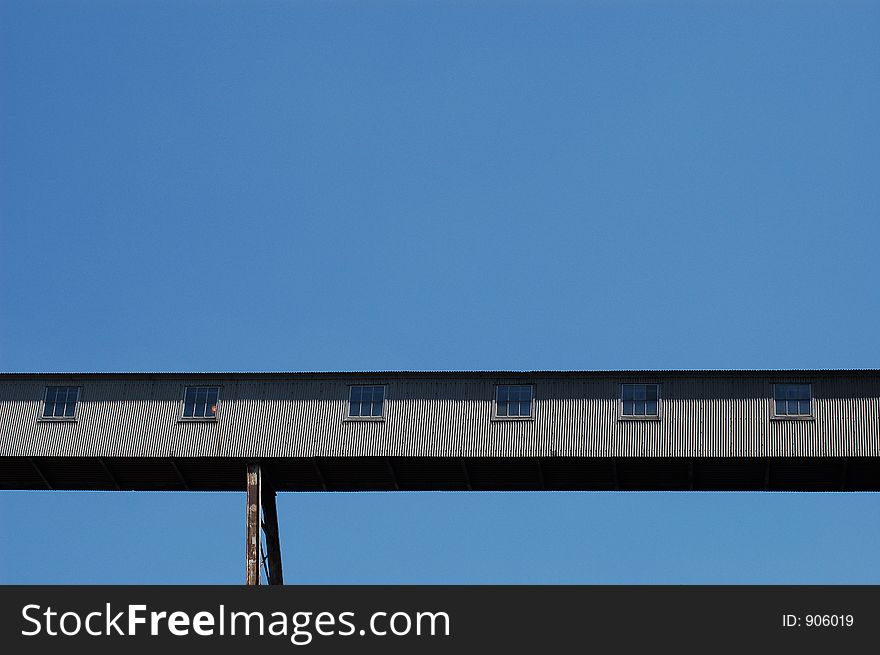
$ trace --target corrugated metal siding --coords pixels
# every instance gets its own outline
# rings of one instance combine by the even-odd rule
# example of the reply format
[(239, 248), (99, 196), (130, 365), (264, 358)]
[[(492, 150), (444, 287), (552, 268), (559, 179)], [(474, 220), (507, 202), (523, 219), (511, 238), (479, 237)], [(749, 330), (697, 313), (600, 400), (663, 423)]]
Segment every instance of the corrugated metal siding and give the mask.
[[(707, 374), (629, 372), (614, 374), (530, 378), (527, 373), (500, 376), (387, 378), (381, 374), (333, 377), (225, 376), (84, 376), (80, 377), (4, 376), (0, 381), (0, 456), (251, 457), (370, 456), (560, 456), (619, 457), (880, 456), (880, 375), (795, 372), (773, 376), (740, 372)], [(618, 420), (620, 382), (661, 382), (662, 416), (658, 421)], [(815, 421), (770, 419), (773, 382), (812, 382)], [(534, 421), (492, 421), (495, 383), (534, 383), (536, 389)], [(386, 421), (346, 421), (348, 384), (387, 384)], [(217, 384), (221, 385), (218, 422), (179, 422), (183, 392), (186, 384)], [(81, 385), (81, 398), (75, 423), (39, 421), (45, 385)]]

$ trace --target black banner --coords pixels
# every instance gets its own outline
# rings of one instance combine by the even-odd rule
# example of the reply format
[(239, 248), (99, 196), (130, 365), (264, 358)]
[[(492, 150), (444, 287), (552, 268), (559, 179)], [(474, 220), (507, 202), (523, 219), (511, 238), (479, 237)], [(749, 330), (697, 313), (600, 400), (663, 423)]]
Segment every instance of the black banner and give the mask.
[(89, 653), (188, 652), (208, 648), (212, 653), (241, 652), (251, 647), (261, 653), (428, 653), (655, 652), (696, 653), (719, 652), (751, 652), (843, 653), (872, 652), (880, 641), (880, 586), (301, 586), (273, 587), (67, 586), (0, 586), (0, 643), (6, 653), (60, 653), (88, 649)]

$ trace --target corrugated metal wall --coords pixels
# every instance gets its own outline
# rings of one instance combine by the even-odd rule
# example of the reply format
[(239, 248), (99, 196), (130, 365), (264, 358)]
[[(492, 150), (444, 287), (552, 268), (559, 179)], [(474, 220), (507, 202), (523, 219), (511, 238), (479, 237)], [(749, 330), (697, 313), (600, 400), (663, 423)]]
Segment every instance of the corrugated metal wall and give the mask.
[[(384, 455), (395, 456), (771, 456), (880, 456), (880, 375), (816, 375), (800, 372), (783, 377), (741, 374), (690, 376), (686, 373), (639, 376), (608, 374), (585, 377), (455, 377), (391, 378), (379, 376), (297, 378), (208, 376), (165, 378), (156, 376), (86, 377), (7, 376), (0, 381), (0, 456), (65, 456), (288, 457)], [(619, 420), (619, 386), (620, 382), (660, 382), (662, 400), (660, 421)], [(814, 420), (771, 420), (772, 382), (812, 382)], [(498, 383), (532, 383), (535, 387), (534, 421), (492, 421), (494, 385)], [(385, 421), (346, 421), (348, 384), (387, 384)], [(180, 422), (183, 393), (186, 384), (219, 384), (222, 388), (218, 422)], [(76, 422), (39, 421), (45, 385), (70, 384), (82, 387)]]

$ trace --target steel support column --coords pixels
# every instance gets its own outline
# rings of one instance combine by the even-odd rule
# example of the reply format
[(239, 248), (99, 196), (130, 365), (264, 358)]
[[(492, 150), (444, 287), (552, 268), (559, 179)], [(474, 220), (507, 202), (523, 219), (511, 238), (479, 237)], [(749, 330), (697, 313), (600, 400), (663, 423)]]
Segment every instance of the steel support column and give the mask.
[(260, 581), (259, 569), (260, 561), (260, 515), (261, 495), (260, 491), (261, 475), (260, 464), (251, 462), (247, 467), (247, 502), (246, 525), (246, 585), (259, 585)]
[(283, 575), (276, 503), (276, 495), (274, 489), (264, 479), (261, 484), (262, 490), (263, 527), (266, 537), (266, 552), (268, 567), (268, 585), (283, 585)]

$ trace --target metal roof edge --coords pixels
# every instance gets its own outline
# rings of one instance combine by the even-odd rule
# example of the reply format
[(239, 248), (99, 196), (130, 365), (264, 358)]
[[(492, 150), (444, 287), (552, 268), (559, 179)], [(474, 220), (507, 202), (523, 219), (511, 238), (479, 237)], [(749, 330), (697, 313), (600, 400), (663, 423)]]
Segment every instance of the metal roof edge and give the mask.
[(616, 370), (463, 370), (450, 371), (432, 370), (417, 371), (411, 370), (389, 371), (333, 371), (259, 372), (255, 371), (227, 372), (194, 371), (185, 372), (0, 372), (0, 380), (32, 378), (44, 379), (55, 378), (155, 379), (190, 379), (194, 378), (227, 379), (321, 379), (358, 378), (447, 379), (485, 378), (591, 378), (614, 377), (762, 377), (803, 376), (820, 377), (863, 377), (880, 376), (880, 369), (665, 369), (653, 370), (622, 369)]

